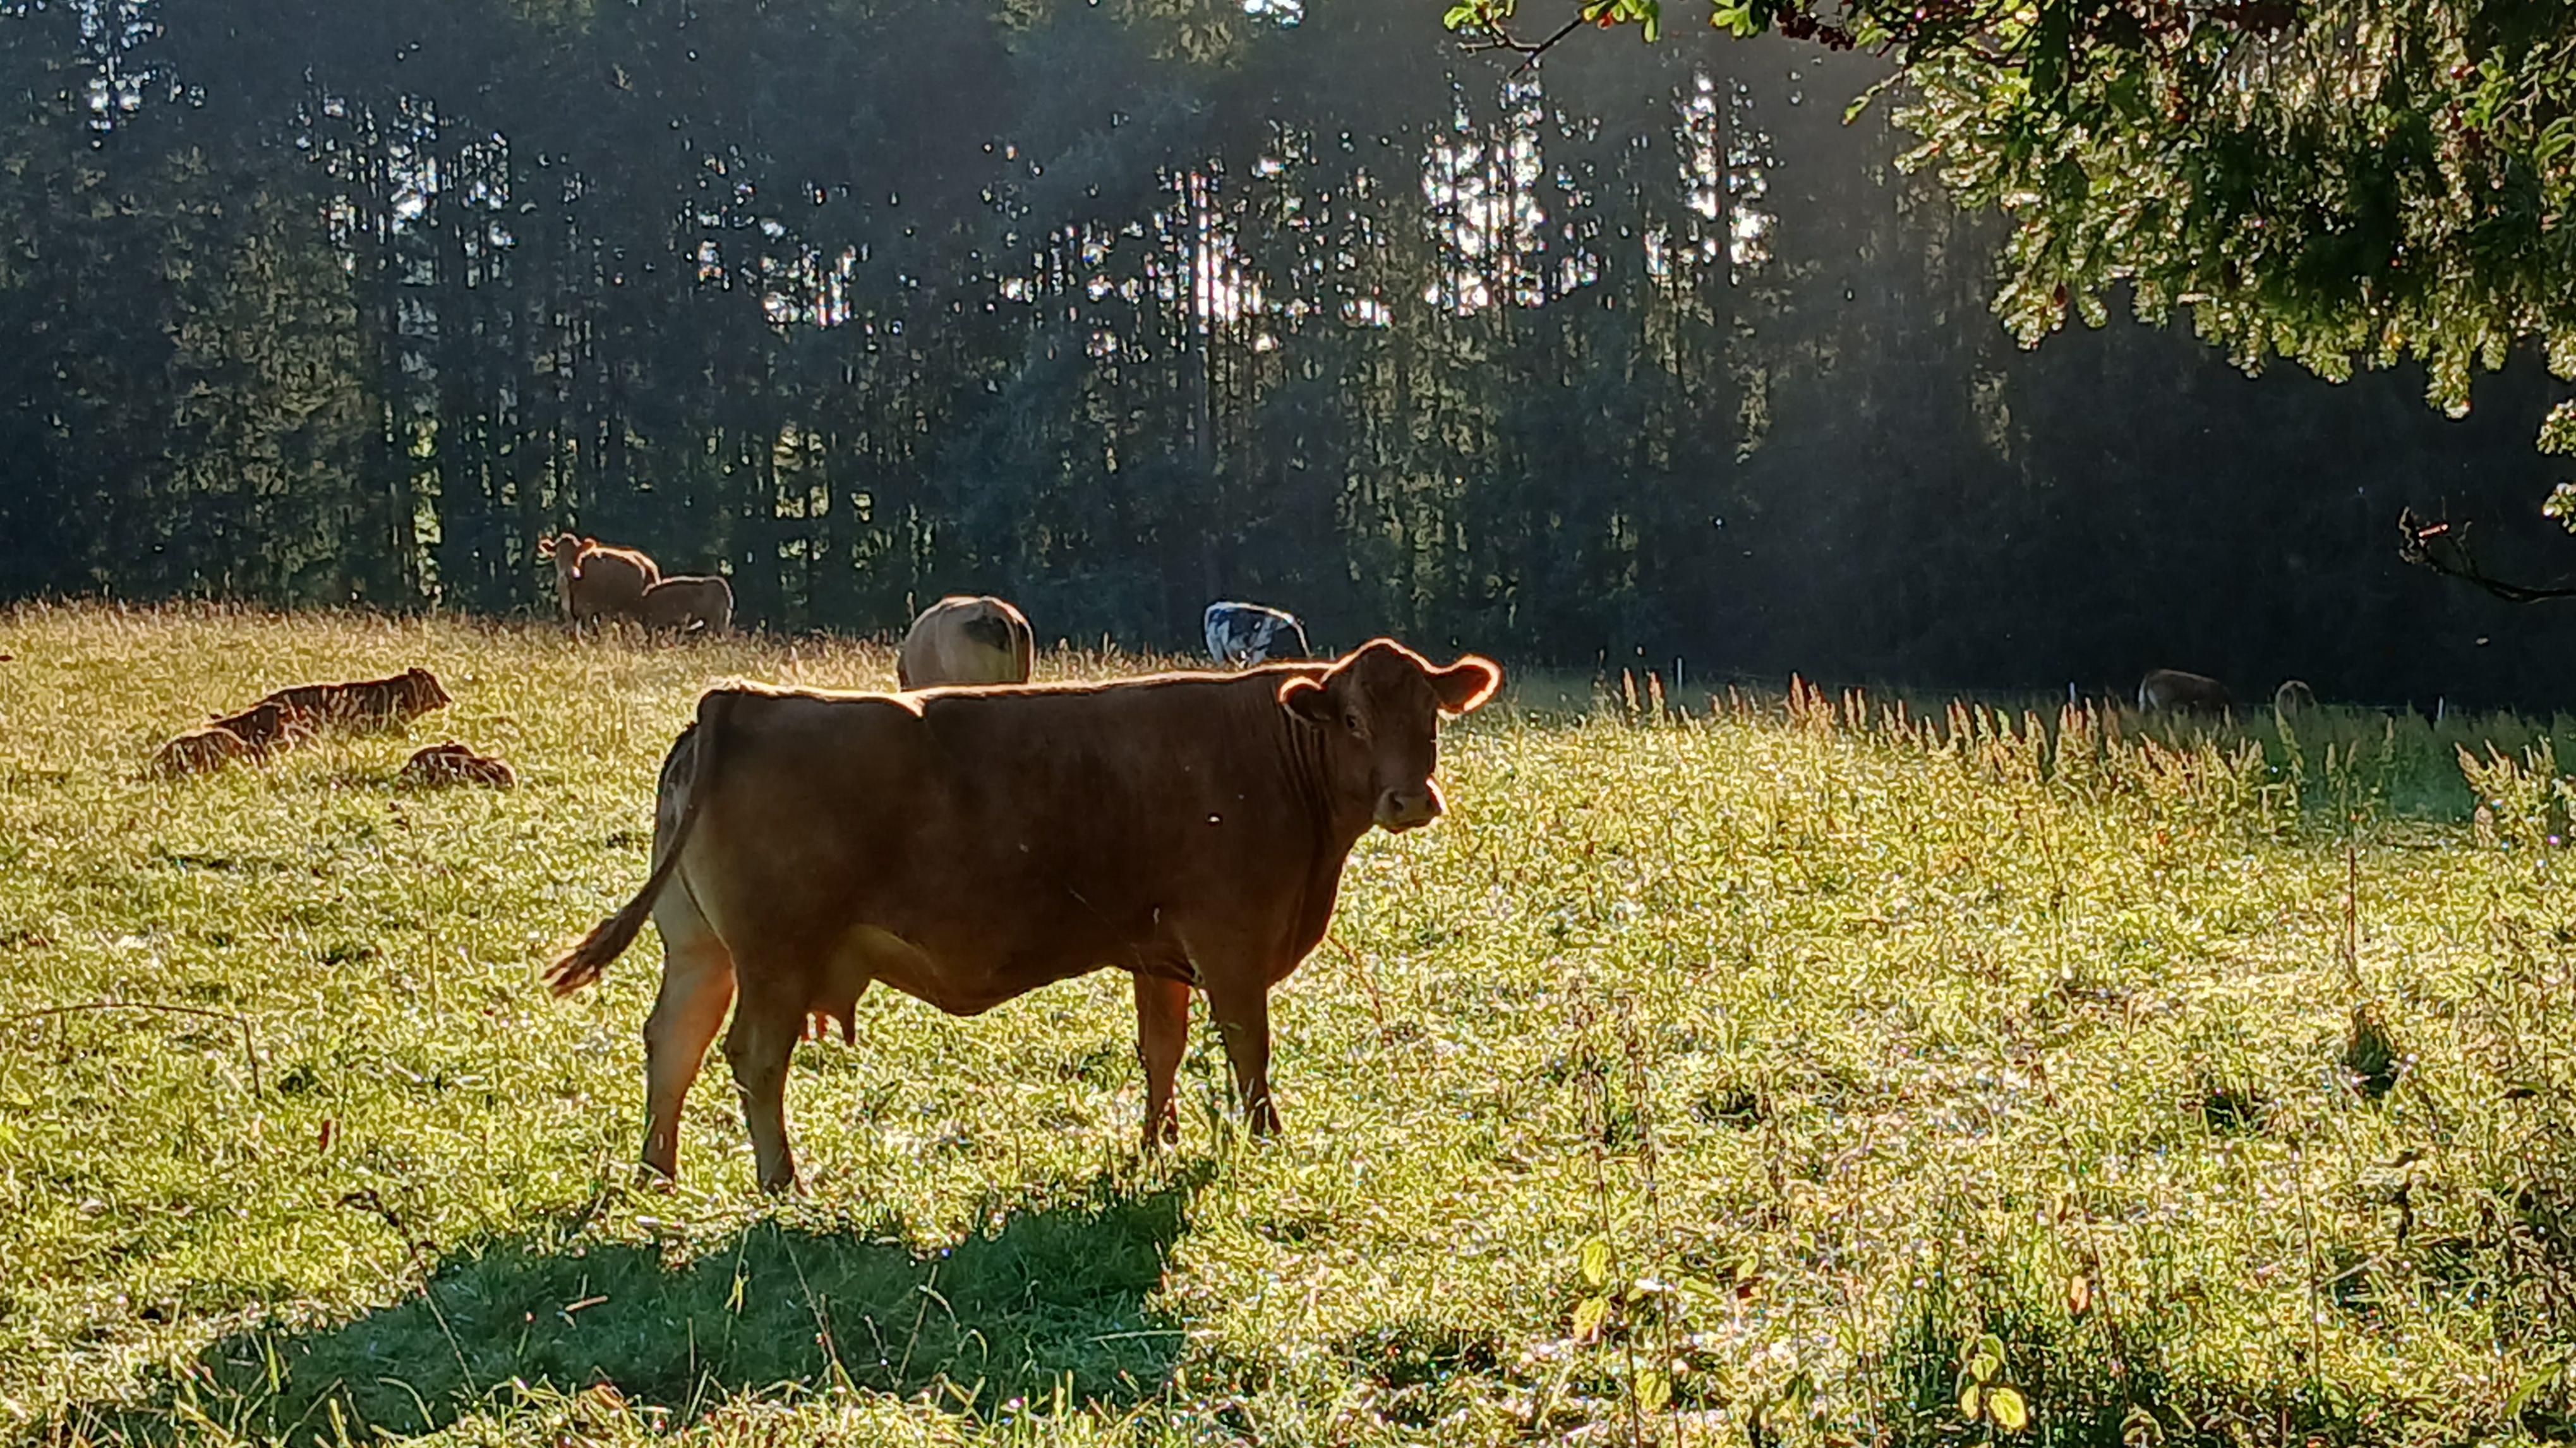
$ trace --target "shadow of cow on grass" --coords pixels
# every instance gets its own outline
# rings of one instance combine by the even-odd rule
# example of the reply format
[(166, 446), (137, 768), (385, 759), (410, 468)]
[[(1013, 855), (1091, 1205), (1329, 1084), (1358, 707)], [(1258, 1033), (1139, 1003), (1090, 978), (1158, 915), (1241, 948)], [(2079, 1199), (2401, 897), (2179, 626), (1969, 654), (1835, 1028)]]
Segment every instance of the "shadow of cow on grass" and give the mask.
[(235, 1333), (200, 1353), (185, 1383), (164, 1384), (144, 1407), (96, 1405), (74, 1415), (124, 1441), (171, 1442), (209, 1419), (251, 1439), (333, 1442), (337, 1416), (355, 1440), (438, 1431), (481, 1407), (506, 1408), (517, 1384), (569, 1393), (607, 1382), (627, 1401), (686, 1420), (736, 1394), (839, 1383), (908, 1396), (928, 1390), (936, 1403), (978, 1416), (1067, 1387), (1068, 1401), (1126, 1406), (1163, 1391), (1183, 1337), (1178, 1324), (1146, 1308), (1207, 1171), (1203, 1163), (1144, 1188), (1103, 1176), (1042, 1205), (1001, 1211), (993, 1229), (924, 1255), (905, 1245), (895, 1224), (836, 1232), (764, 1222), (685, 1252), (663, 1245), (512, 1236), (449, 1255), (419, 1292), (344, 1324)]

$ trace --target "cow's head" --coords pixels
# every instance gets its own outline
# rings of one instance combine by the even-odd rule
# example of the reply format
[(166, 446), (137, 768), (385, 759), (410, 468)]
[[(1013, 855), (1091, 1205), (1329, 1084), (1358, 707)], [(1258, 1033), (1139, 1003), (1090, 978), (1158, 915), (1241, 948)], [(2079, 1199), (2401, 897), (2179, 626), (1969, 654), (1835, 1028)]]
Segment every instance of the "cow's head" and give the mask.
[(406, 670), (399, 687), (402, 699), (417, 713), (447, 706), (453, 699), (429, 670), (415, 666)]
[(1319, 730), (1328, 783), (1337, 798), (1367, 802), (1373, 823), (1395, 833), (1427, 824), (1444, 811), (1440, 793), (1432, 777), (1437, 761), (1437, 729), (1440, 716), (1464, 714), (1484, 704), (1501, 681), (1497, 665), (1472, 654), (1443, 669), (1394, 641), (1378, 638), (1340, 659), (1318, 677), (1294, 676), (1279, 685), (1279, 702), (1293, 717)]
[(578, 576), (580, 555), (583, 550), (583, 540), (576, 534), (567, 531), (560, 534), (540, 538), (535, 549), (540, 558), (551, 560), (560, 582), (566, 582)]

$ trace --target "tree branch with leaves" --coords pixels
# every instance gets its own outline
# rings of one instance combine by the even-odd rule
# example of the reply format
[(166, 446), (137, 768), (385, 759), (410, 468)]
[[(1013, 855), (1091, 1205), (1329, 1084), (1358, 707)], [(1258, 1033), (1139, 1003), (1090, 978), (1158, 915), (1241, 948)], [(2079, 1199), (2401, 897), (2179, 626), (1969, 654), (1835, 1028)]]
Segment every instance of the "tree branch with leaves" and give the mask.
[[(2576, 5), (2511, 0), (2004, 0), (1712, 0), (1708, 24), (1737, 37), (1767, 33), (1886, 55), (1891, 72), (1852, 103), (1853, 113), (1893, 89), (1899, 123), (1920, 139), (1901, 164), (1934, 170), (1960, 203), (1997, 212), (2009, 223), (1993, 305), (2014, 337), (2031, 347), (2075, 317), (2100, 327), (2120, 292), (2139, 319), (2162, 326), (2184, 309), (2197, 333), (2249, 373), (2285, 357), (2332, 381), (2413, 360), (2427, 368), (2427, 402), (2455, 417), (2468, 411), (2473, 377), (2535, 350), (2560, 381), (2576, 381)], [(1661, 0), (1582, 0), (1571, 22), (1544, 41), (1522, 43), (1518, 0), (1457, 0), (1444, 16), (1453, 32), (1536, 58), (1586, 23), (1658, 37), (1666, 18)], [(2576, 455), (2576, 397), (2558, 401), (2537, 430), (2542, 451)], [(2576, 483), (2554, 496), (2549, 514), (2576, 530)]]

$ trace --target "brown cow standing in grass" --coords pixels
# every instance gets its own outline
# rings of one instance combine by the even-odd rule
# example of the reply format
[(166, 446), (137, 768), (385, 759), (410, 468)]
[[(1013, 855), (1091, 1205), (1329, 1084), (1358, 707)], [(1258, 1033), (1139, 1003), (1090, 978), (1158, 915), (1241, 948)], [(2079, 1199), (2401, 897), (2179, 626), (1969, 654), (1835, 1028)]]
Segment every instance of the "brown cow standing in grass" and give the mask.
[(2157, 669), (2146, 674), (2140, 684), (2137, 697), (2139, 709), (2149, 712), (2224, 712), (2232, 703), (2227, 688), (2216, 679), (2179, 670)]
[(538, 540), (537, 555), (553, 561), (563, 616), (577, 628), (606, 617), (642, 621), (644, 594), (662, 578), (657, 563), (639, 550), (600, 546), (597, 540), (568, 532)]
[(721, 576), (676, 576), (664, 578), (643, 591), (638, 616), (648, 631), (696, 632), (708, 637), (723, 637), (729, 632), (734, 603), (729, 584)]
[(1026, 683), (1030, 677), (1035, 644), (1030, 624), (1017, 608), (996, 596), (949, 595), (921, 612), (909, 629), (898, 656), (898, 684), (905, 689), (958, 685)]
[(811, 1016), (837, 1018), (849, 1036), (860, 991), (877, 980), (953, 1014), (973, 1015), (1050, 982), (1113, 966), (1134, 975), (1148, 1146), (1177, 1137), (1173, 1092), (1193, 987), (1204, 990), (1254, 1131), (1273, 1131), (1267, 995), (1323, 938), (1348, 852), (1367, 829), (1412, 830), (1444, 812), (1434, 780), (1439, 718), (1477, 709), (1499, 684), (1498, 667), (1472, 655), (1444, 669), (1383, 638), (1333, 662), (1266, 666), (1235, 675), (1169, 674), (1089, 684), (946, 689), (891, 695), (725, 688), (706, 693), (661, 770), (652, 872), (637, 896), (551, 965), (548, 980), (559, 995), (588, 984), (633, 941), (649, 914), (661, 930), (666, 962), (647, 1030), (646, 1166), (675, 1177), (682, 1105), (730, 1004), (734, 1015), (725, 1042), (765, 1190), (795, 1185), (782, 1101), (789, 1057)]

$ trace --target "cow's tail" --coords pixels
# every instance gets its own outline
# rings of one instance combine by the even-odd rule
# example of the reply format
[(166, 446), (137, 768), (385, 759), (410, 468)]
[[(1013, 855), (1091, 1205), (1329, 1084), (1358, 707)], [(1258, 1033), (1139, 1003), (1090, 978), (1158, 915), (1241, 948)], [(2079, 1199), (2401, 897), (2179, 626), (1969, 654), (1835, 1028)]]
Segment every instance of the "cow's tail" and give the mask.
[(684, 845), (713, 786), (723, 724), (736, 695), (728, 691), (714, 691), (700, 701), (697, 741), (684, 805), (663, 852), (637, 894), (617, 912), (603, 920), (548, 967), (544, 975), (552, 994), (563, 996), (594, 982), (634, 941), (683, 854)]

